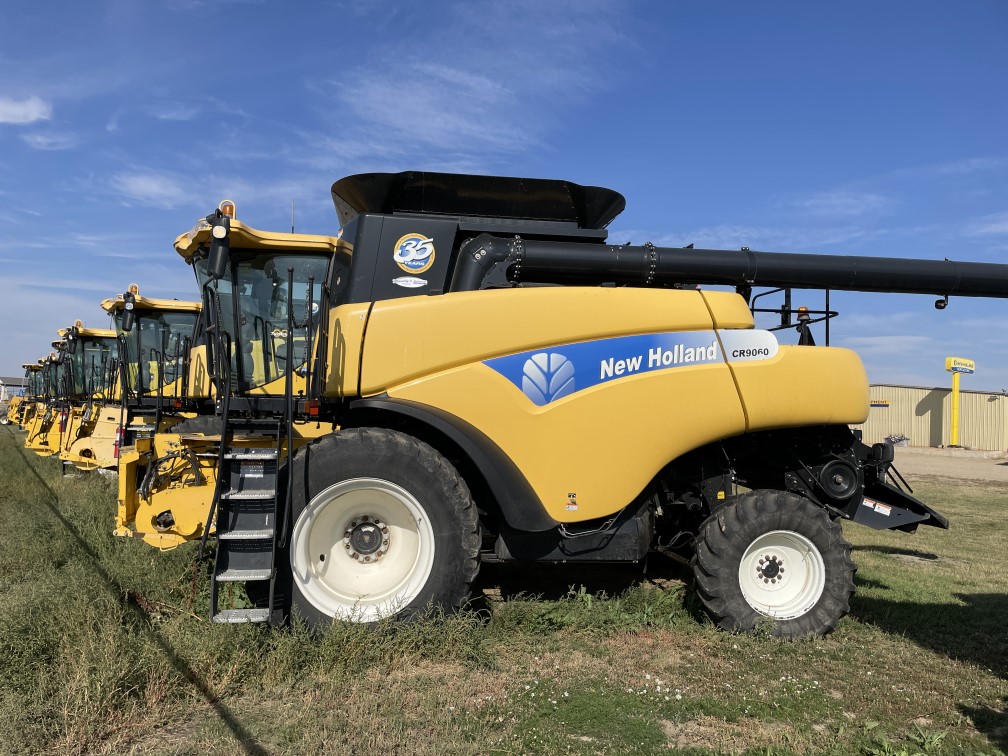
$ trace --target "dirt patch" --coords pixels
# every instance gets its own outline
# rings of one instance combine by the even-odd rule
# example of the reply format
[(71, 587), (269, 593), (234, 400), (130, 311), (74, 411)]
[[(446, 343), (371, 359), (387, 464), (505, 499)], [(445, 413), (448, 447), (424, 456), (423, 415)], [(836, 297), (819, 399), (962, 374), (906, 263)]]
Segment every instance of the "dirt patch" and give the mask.
[(677, 723), (667, 720), (660, 721), (663, 731), (670, 745), (679, 749), (695, 748), (734, 752), (746, 750), (755, 746), (786, 746), (792, 749), (796, 747), (795, 737), (796, 731), (792, 726), (778, 721), (770, 722), (749, 717), (743, 717), (733, 723), (713, 717), (704, 716), (687, 722)]
[(969, 456), (949, 456), (938, 450), (932, 450), (897, 447), (894, 465), (899, 472), (905, 476), (995, 482), (1008, 482), (1008, 461), (1004, 457), (991, 459)]

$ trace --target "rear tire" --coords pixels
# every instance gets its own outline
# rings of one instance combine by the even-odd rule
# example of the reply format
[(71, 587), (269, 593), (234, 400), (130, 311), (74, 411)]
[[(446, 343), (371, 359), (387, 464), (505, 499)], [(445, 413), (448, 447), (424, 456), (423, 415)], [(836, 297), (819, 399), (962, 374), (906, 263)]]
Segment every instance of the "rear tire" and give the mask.
[(432, 447), (406, 434), (384, 429), (366, 428), (344, 430), (319, 440), (298, 451), (293, 461), (292, 527), (289, 550), (293, 605), (310, 626), (322, 627), (336, 620), (371, 623), (387, 617), (410, 618), (432, 607), (450, 614), (469, 598), (471, 584), (477, 573), (480, 535), (477, 513), (466, 483), (451, 464)]
[(840, 619), (849, 612), (849, 600), (854, 591), (855, 566), (850, 557), (850, 545), (844, 538), (839, 523), (832, 521), (824, 509), (791, 492), (763, 490), (740, 495), (705, 521), (696, 539), (696, 550), (692, 563), (697, 593), (708, 615), (721, 629), (750, 631), (763, 621), (771, 623), (771, 633), (779, 637), (791, 638), (832, 633)]

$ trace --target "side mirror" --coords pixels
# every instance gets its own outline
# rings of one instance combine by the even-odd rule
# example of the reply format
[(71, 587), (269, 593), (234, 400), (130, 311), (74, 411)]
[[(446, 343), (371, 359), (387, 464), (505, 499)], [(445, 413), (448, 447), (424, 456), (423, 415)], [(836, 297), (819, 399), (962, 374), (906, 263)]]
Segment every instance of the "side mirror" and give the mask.
[(214, 279), (221, 279), (225, 275), (229, 254), (229, 239), (230, 217), (219, 214), (213, 219), (212, 236), (208, 261), (208, 275)]
[(121, 321), (121, 327), (122, 331), (128, 333), (133, 329), (136, 319), (136, 314), (134, 310), (134, 299), (132, 294), (127, 293), (124, 298), (124, 306)]

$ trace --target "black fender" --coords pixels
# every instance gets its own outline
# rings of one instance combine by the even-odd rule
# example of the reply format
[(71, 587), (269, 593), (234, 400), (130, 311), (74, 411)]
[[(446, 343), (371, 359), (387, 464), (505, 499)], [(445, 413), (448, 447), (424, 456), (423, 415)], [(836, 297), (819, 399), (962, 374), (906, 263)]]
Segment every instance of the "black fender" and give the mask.
[[(374, 424), (376, 414), (408, 421), (409, 426), (414, 427), (418, 424), (447, 439), (465, 455), (485, 482), (498, 507), (504, 522), (513, 530), (538, 532), (557, 528), (558, 522), (549, 515), (538, 496), (517, 466), (495, 443), (477, 428), (455, 416), (435, 407), (415, 402), (381, 396), (349, 402), (349, 415), (342, 419), (342, 428)], [(423, 438), (429, 443), (433, 439)]]

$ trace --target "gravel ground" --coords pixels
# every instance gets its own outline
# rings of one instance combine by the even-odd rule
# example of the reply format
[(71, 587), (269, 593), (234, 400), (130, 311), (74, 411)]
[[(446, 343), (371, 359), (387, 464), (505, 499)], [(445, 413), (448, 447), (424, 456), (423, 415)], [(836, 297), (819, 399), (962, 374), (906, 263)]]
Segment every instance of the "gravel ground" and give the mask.
[(1008, 483), (1008, 455), (1001, 453), (945, 449), (930, 449), (907, 447), (897, 447), (894, 465), (897, 470), (906, 477), (935, 477), (1000, 482)]

